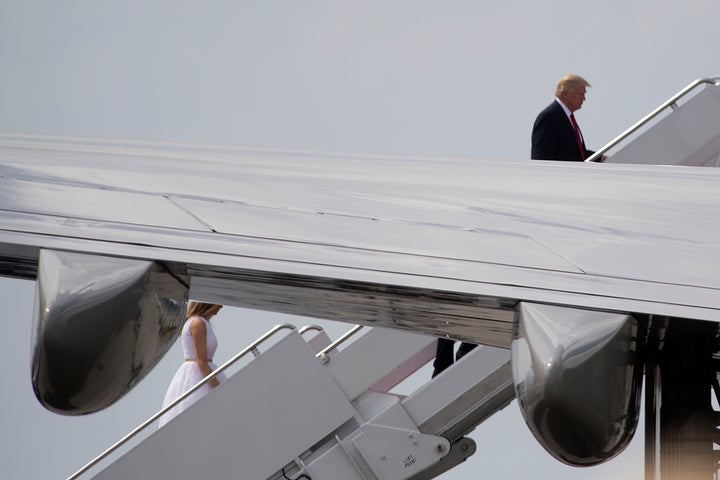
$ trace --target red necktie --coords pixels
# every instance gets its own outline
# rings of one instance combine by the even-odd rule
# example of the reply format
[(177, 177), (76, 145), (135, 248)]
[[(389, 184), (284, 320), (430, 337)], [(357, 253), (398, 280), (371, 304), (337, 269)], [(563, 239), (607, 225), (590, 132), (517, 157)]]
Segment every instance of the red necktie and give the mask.
[(573, 113), (571, 113), (570, 116), (575, 132), (577, 142), (580, 153), (580, 156), (583, 161), (585, 158), (585, 153), (581, 136), (579, 128)]

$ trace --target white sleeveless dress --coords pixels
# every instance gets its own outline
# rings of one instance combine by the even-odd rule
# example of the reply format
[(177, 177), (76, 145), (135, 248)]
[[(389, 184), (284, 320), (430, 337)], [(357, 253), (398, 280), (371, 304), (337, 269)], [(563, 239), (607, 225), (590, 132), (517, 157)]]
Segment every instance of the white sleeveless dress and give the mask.
[[(202, 317), (195, 316), (188, 319), (182, 328), (181, 337), (183, 352), (185, 360), (176, 372), (167, 390), (163, 403), (163, 408), (171, 403), (203, 379), (204, 375), (195, 361), (196, 355), (192, 335), (190, 331), (190, 326), (195, 317), (203, 320), (206, 326), (207, 358), (212, 360), (216, 351), (218, 342), (210, 323)], [(160, 428), (213, 389), (209, 384), (205, 384), (173, 408), (160, 418), (159, 424)], [(228, 379), (223, 372), (215, 377), (221, 383)], [(213, 362), (209, 362), (210, 369), (214, 371), (217, 367)]]

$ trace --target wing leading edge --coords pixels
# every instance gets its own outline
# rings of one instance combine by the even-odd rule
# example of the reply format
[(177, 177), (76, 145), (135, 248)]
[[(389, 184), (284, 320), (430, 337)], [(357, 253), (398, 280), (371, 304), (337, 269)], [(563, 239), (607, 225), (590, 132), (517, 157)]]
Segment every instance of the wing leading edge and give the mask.
[[(568, 165), (551, 162), (497, 162), (460, 159), (398, 158), (130, 144), (38, 140), (10, 137), (0, 144), (0, 170), (3, 186), (0, 196), (0, 236), (4, 275), (33, 278), (40, 248), (151, 260), (186, 269), (192, 278), (192, 295), (238, 305), (310, 314), (353, 322), (374, 322), (507, 346), (510, 339), (487, 339), (479, 332), (451, 326), (464, 318), (473, 324), (477, 311), (504, 310), (521, 300), (718, 321), (720, 280), (715, 271), (720, 260), (717, 171), (677, 167), (610, 165)], [(352, 300), (368, 288), (380, 302), (416, 304), (429, 313), (413, 323), (418, 312), (394, 308), (394, 320), (372, 311), (366, 299)], [(335, 312), (333, 292), (347, 288), (341, 299), (353, 307), (350, 313)], [(510, 318), (488, 318), (501, 330)], [(449, 316), (456, 319), (445, 327), (434, 325)]]
[[(560, 460), (579, 465), (597, 463), (621, 451), (635, 432), (644, 344), (655, 318), (718, 322), (720, 318), (718, 188), (719, 171), (704, 169), (546, 162), (500, 162), (459, 159), (408, 158), (54, 139), (5, 136), (0, 143), (0, 275), (39, 279), (33, 374), (37, 397), (49, 408), (74, 415), (104, 408), (128, 391), (158, 360), (177, 335), (177, 316), (188, 297), (218, 303), (407, 330), (513, 349), (516, 388), (529, 425), (542, 444)], [(562, 379), (574, 364), (595, 372), (593, 365), (623, 351), (633, 352), (607, 380), (613, 402), (589, 405), (598, 419), (567, 432), (565, 415), (546, 419), (571, 393), (582, 399), (587, 391), (567, 388)], [(66, 368), (49, 358), (70, 344), (88, 361), (85, 369)], [(614, 319), (602, 335), (557, 336), (576, 317), (581, 329), (594, 329), (595, 318)], [(72, 329), (93, 326), (100, 317), (107, 327), (101, 338), (71, 338)], [(528, 327), (558, 337), (550, 349), (527, 334)], [(112, 379), (97, 370), (99, 365), (129, 363)], [(538, 364), (539, 356), (563, 360), (558, 369)], [(568, 313), (550, 322), (542, 319), (547, 309)], [(581, 400), (563, 406), (566, 412), (576, 411)], [(130, 346), (132, 360), (117, 353)], [(578, 445), (577, 438), (591, 439), (594, 445)], [(128, 309), (109, 308), (119, 302)]]

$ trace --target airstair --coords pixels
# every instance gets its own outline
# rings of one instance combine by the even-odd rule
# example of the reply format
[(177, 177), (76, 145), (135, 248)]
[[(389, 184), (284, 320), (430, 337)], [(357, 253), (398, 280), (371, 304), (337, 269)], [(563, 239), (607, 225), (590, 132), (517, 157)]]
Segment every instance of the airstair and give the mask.
[(602, 148), (585, 161), (598, 161), (607, 154), (607, 163), (618, 163), (720, 167), (720, 76), (695, 80)]
[[(265, 480), (403, 480), (427, 480), (435, 477), (467, 459), (475, 450), (475, 443), (466, 435), (483, 421), (512, 401), (514, 394), (509, 350), (480, 345), (470, 352), (463, 359), (407, 396), (393, 393), (392, 389), (434, 358), (436, 338), (393, 329), (373, 328), (344, 346), (362, 327), (356, 327), (333, 343), (321, 329), (314, 327), (298, 330), (292, 325), (279, 325), (214, 372), (222, 372), (250, 353), (256, 357), (230, 376), (228, 380), (159, 430), (156, 422), (171, 405), (153, 416), (67, 479), (93, 478), (100, 480), (197, 478)], [(694, 81), (588, 159), (597, 162), (606, 154), (610, 163), (720, 166), (720, 77)], [(258, 347), (269, 339), (285, 334), (261, 353)], [(187, 396), (212, 378), (213, 374), (188, 392)], [(307, 332), (316, 334), (306, 341)]]
[[(340, 479), (346, 480), (431, 479), (469, 458), (476, 450), (473, 440), (465, 436), (483, 421), (512, 401), (514, 394), (509, 350), (480, 345), (451, 367), (407, 396), (391, 393), (392, 389), (434, 358), (436, 338), (392, 329), (372, 328), (347, 345), (347, 340), (363, 327), (356, 327), (333, 343), (319, 327), (298, 329), (281, 324), (215, 371), (216, 375), (250, 352), (258, 355), (222, 384), (159, 430), (156, 420), (173, 405), (163, 409), (68, 479), (91, 478), (106, 480), (151, 478), (155, 480), (186, 478), (294, 480)], [(258, 346), (269, 337), (285, 335), (260, 354)], [(135, 436), (147, 429), (153, 431), (138, 442)], [(318, 330), (308, 341), (303, 335)]]
[[(255, 358), (231, 375), (228, 380), (159, 430), (156, 422), (173, 404), (156, 414), (67, 479), (93, 478), (100, 480), (197, 478), (265, 480), (427, 480), (435, 477), (467, 459), (476, 449), (467, 433), (513, 400), (514, 394), (509, 350), (480, 345), (470, 352), (463, 359), (407, 396), (393, 393), (392, 389), (434, 358), (436, 338), (393, 329), (370, 328), (348, 345), (347, 341), (363, 327), (356, 327), (333, 343), (321, 329), (314, 327), (298, 330), (292, 325), (279, 325), (214, 372), (225, 371), (239, 359), (254, 353)], [(588, 159), (597, 162), (606, 154), (610, 163), (720, 166), (720, 77), (694, 81)], [(258, 347), (272, 337), (276, 341), (261, 353)], [(188, 392), (187, 396), (212, 378), (213, 374)], [(308, 341), (304, 334), (316, 332)]]

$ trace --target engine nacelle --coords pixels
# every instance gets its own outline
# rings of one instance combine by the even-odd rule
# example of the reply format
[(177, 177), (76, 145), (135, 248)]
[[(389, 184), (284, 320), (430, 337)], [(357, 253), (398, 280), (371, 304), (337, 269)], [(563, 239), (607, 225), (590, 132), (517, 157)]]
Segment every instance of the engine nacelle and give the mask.
[(91, 413), (109, 406), (135, 386), (157, 363), (177, 339), (184, 322), (188, 293), (187, 280), (175, 273), (170, 273), (155, 262), (66, 252), (43, 250), (40, 254), (38, 269), (32, 347), (32, 381), (35, 394), (44, 407), (57, 413), (76, 415)]
[(641, 347), (644, 343), (638, 337), (639, 326), (637, 320), (629, 315), (521, 302), (517, 308), (515, 328), (512, 345), (512, 367), (517, 399), (526, 422), (536, 438), (550, 454), (562, 462), (576, 466), (587, 466), (600, 463), (616, 455), (628, 445), (636, 429), (639, 415), (643, 368)]

